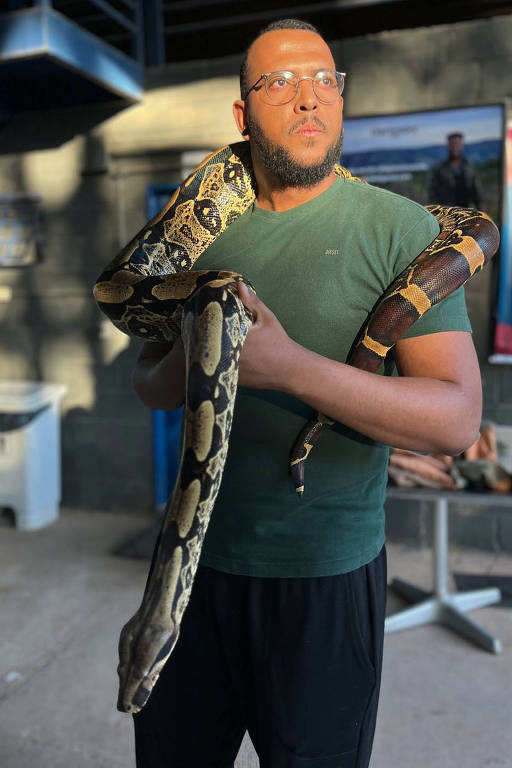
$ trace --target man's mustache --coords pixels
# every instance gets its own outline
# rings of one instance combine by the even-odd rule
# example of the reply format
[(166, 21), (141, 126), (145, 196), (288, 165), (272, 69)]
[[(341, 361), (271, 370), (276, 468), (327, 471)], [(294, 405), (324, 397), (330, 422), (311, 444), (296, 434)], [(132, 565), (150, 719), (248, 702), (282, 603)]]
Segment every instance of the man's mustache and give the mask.
[(318, 117), (314, 116), (307, 116), (302, 118), (295, 123), (291, 126), (288, 132), (291, 134), (299, 128), (306, 124), (314, 124), (320, 128), (325, 132), (327, 131), (327, 127)]

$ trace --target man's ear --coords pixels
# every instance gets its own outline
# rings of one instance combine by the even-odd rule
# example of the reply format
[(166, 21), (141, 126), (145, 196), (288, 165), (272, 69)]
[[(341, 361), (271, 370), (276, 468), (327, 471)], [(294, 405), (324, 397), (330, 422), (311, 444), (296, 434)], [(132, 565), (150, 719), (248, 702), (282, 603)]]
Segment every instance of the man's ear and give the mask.
[(246, 113), (246, 105), (244, 100), (238, 100), (233, 103), (233, 115), (238, 129), (241, 134), (247, 141), (249, 137), (249, 133), (247, 128)]

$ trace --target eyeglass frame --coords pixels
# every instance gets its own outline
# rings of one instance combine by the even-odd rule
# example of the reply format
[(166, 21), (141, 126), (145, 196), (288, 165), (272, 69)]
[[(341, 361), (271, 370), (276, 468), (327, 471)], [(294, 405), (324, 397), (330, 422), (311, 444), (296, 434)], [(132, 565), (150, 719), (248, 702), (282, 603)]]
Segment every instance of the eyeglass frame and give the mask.
[(272, 75), (283, 73), (286, 74), (290, 74), (298, 79), (295, 88), (295, 96), (292, 96), (288, 101), (280, 103), (278, 102), (270, 102), (277, 106), (283, 106), (293, 100), (293, 98), (298, 94), (300, 82), (304, 80), (311, 80), (313, 91), (321, 103), (336, 103), (334, 102), (323, 102), (316, 92), (314, 85), (315, 77), (321, 72), (334, 72), (334, 73), (338, 82), (341, 77), (341, 88), (338, 92), (339, 97), (341, 98), (344, 88), (346, 73), (328, 69), (324, 70), (321, 69), (316, 72), (314, 76), (305, 76), (299, 77), (293, 72), (289, 70), (278, 70), (267, 73), (261, 74), (254, 84), (250, 87), (242, 97), (242, 100), (245, 101), (251, 91), (255, 89), (258, 84), (262, 79), (266, 79)]

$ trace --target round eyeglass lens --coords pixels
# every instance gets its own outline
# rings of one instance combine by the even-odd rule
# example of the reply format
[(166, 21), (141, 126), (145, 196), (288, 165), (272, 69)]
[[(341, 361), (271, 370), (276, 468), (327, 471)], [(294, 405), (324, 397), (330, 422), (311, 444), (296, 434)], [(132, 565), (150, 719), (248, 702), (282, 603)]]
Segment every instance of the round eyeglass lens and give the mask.
[(321, 71), (316, 74), (313, 80), (313, 87), (317, 96), (321, 101), (328, 102), (333, 102), (341, 95), (343, 84), (343, 78), (335, 73), (330, 71)]
[(298, 78), (291, 73), (282, 72), (272, 74), (266, 78), (265, 85), (265, 89), (268, 96), (271, 101), (278, 104), (282, 104), (286, 103), (294, 98), (298, 83)]

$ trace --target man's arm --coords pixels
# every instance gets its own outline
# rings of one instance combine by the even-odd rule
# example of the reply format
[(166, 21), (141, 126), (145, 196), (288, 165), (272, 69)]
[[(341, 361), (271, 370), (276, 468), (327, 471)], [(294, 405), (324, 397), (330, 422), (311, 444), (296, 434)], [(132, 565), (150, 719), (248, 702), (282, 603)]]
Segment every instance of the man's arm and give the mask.
[(404, 339), (396, 344), (396, 362), (401, 377), (386, 377), (370, 373), (326, 358), (301, 346), (290, 339), (272, 312), (243, 285), (239, 292), (244, 303), (256, 316), (256, 322), (249, 331), (241, 356), (239, 383), (248, 387), (276, 389), (289, 393), (326, 415), (380, 442), (396, 447), (420, 451), (457, 454), (474, 442), (478, 433), (481, 417), (481, 384), (479, 368), (471, 336), (468, 332), (444, 332)]
[(137, 394), (143, 403), (152, 409), (175, 410), (183, 404), (185, 396), (185, 380), (186, 368), (182, 340), (178, 338), (174, 345), (155, 342), (145, 342), (142, 348), (132, 375), (132, 384)]

